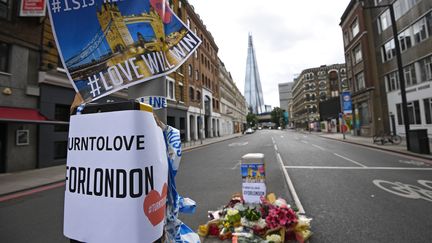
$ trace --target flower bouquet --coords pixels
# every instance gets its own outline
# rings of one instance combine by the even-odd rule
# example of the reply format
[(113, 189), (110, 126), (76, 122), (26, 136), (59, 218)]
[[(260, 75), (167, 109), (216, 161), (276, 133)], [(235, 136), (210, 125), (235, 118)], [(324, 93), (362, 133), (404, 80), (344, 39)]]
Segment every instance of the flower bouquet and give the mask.
[(231, 239), (233, 243), (252, 242), (264, 243), (303, 242), (307, 240), (312, 234), (310, 227), (310, 223), (311, 219), (299, 214), (282, 198), (278, 198), (272, 193), (263, 198), (262, 196), (260, 205), (247, 205), (239, 195), (234, 195), (227, 205), (220, 210), (208, 212), (210, 220), (207, 224), (199, 225), (198, 234), (203, 237), (216, 237), (222, 240)]

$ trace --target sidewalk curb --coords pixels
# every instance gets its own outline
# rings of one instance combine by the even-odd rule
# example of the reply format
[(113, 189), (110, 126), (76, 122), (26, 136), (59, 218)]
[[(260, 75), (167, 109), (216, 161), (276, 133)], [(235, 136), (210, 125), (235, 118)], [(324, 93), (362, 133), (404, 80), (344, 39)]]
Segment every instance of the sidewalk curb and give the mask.
[[(354, 142), (355, 141), (342, 140), (340, 139), (323, 136), (317, 134), (313, 134), (315, 135), (326, 139), (329, 139), (346, 143), (354, 144), (358, 145), (375, 149), (379, 150), (383, 150), (386, 151), (414, 157), (422, 159), (430, 160), (430, 158), (422, 155), (420, 154), (412, 153), (403, 151), (388, 149), (384, 147), (379, 147), (362, 143)], [(432, 165), (432, 162), (428, 162), (428, 163)]]
[(245, 134), (241, 134), (239, 135), (228, 138), (219, 140), (212, 142), (207, 142), (209, 143), (195, 145), (192, 147), (188, 147), (183, 149), (183, 152), (185, 152), (199, 148), (205, 147), (209, 145), (222, 142), (230, 140), (241, 137)]
[(49, 187), (54, 186), (54, 188), (58, 186), (56, 185), (60, 183), (65, 183), (65, 179), (61, 180), (60, 180), (47, 183), (43, 184), (37, 185), (23, 189), (9, 192), (2, 194), (0, 194), (0, 203), (4, 201), (5, 201), (21, 197), (26, 195), (19, 195), (6, 200), (3, 200), (3, 198), (11, 196), (18, 194), (24, 194), (27, 192), (40, 188), (45, 187)]

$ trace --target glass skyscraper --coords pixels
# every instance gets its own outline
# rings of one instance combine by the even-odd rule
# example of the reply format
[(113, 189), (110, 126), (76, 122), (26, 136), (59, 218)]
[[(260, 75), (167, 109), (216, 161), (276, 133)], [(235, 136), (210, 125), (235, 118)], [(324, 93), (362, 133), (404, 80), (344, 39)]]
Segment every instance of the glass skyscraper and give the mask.
[(255, 52), (253, 45), (252, 35), (250, 33), (249, 36), (248, 51), (246, 67), (245, 86), (244, 93), (250, 112), (257, 114), (265, 113), (265, 109), (261, 84)]

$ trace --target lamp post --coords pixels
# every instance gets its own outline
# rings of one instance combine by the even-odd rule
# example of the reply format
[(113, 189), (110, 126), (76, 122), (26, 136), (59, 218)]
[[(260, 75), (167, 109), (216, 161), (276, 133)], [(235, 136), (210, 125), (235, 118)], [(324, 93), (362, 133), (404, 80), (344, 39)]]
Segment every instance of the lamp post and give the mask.
[(363, 8), (366, 9), (387, 8), (389, 9), (393, 35), (394, 43), (395, 41), (396, 56), (400, 86), (402, 103), (402, 109), (404, 125), (405, 129), (406, 137), (407, 150), (410, 150), (409, 132), (410, 130), (409, 118), (407, 105), (406, 90), (405, 83), (405, 79), (403, 71), (402, 60), (399, 41), (398, 39), (398, 35), (395, 16), (393, 5), (394, 1), (390, 4), (371, 6), (364, 6), (364, 0), (360, 0)]

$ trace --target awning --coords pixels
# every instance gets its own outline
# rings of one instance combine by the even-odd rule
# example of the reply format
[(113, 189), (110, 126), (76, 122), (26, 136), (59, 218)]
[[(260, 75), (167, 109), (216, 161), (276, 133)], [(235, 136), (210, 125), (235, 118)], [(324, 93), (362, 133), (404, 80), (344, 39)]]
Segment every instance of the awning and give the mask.
[(0, 122), (21, 123), (27, 123), (44, 124), (65, 125), (69, 124), (68, 122), (60, 121), (53, 121), (49, 120), (44, 116), (40, 114), (38, 110), (29, 108), (24, 108), (0, 107)]

